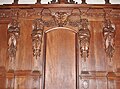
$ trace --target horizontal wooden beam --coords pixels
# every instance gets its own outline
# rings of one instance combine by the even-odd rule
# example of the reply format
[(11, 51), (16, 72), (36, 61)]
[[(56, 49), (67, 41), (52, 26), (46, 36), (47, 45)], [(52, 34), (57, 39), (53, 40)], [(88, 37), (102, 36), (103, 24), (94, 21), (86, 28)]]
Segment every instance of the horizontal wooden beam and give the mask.
[(18, 8), (26, 9), (35, 8), (107, 8), (120, 9), (120, 4), (3, 4), (5, 5), (0, 5), (0, 9), (5, 9)]

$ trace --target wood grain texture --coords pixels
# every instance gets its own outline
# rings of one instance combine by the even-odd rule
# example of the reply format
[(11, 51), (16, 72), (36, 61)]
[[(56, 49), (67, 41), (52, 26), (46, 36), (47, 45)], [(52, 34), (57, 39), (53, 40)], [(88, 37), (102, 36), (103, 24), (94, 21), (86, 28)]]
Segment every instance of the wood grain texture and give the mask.
[[(0, 6), (0, 69), (0, 84), (0, 89), (5, 89), (5, 85), (7, 84), (7, 79), (12, 79), (15, 83), (13, 84), (15, 89), (31, 89), (35, 88), (40, 89), (120, 89), (120, 32), (120, 5), (96, 5), (62, 4), (51, 4), (45, 5), (38, 4), (34, 5), (8, 5)], [(15, 71), (7, 71), (8, 67), (8, 41), (9, 35), (7, 32), (9, 23), (11, 19), (15, 19), (19, 22), (20, 28), (20, 35), (18, 40), (17, 47), (15, 65)], [(38, 63), (40, 67), (40, 71), (34, 72), (32, 70), (33, 64), (34, 58), (33, 60), (32, 39), (31, 35), (33, 28), (33, 20), (41, 18), (43, 21), (43, 36), (41, 50), (41, 57), (39, 63)], [(116, 35), (115, 38), (115, 51), (111, 62), (109, 62), (109, 57), (108, 59), (105, 52), (103, 32), (104, 16), (105, 12), (107, 12), (107, 16), (115, 26)], [(81, 58), (80, 45), (78, 42), (78, 33), (80, 23), (80, 19), (84, 19), (88, 19), (90, 33), (91, 35), (90, 40), (89, 55), (86, 61), (85, 66)], [(87, 69), (83, 71), (83, 66)], [(58, 16), (54, 14), (59, 13)], [(10, 82), (8, 85), (12, 84)]]
[(8, 56), (7, 55), (7, 25), (9, 24), (0, 24), (0, 66), (5, 66), (7, 60), (6, 60)]
[(76, 89), (76, 63), (75, 46), (75, 33), (72, 32), (68, 30), (63, 28), (64, 29), (59, 29), (59, 28), (57, 29), (47, 33), (46, 46), (46, 62), (45, 79), (45, 89)]

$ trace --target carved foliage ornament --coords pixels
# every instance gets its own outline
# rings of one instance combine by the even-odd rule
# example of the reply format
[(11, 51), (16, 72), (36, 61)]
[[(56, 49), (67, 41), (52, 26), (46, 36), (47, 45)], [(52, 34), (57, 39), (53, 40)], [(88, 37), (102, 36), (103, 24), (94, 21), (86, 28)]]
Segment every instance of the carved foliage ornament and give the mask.
[(66, 25), (67, 23), (68, 14), (65, 12), (57, 12), (53, 15), (55, 20), (55, 21), (58, 26), (58, 27), (62, 27)]
[(78, 32), (79, 42), (80, 46), (81, 56), (84, 60), (85, 62), (87, 57), (88, 57), (89, 53), (90, 37), (90, 32), (88, 28), (88, 20), (86, 19), (81, 19), (80, 24), (81, 22), (81, 25)]
[(17, 40), (19, 36), (20, 32), (20, 28), (18, 23), (17, 20), (12, 20), (12, 21), (8, 26), (8, 30), (9, 38), (8, 43), (8, 47), (9, 61), (9, 68), (8, 66), (9, 70), (14, 70), (16, 57), (17, 45)]
[(104, 39), (105, 51), (108, 58), (109, 56), (111, 62), (111, 58), (112, 59), (115, 48), (115, 27), (112, 25), (110, 20), (108, 19), (109, 20), (105, 20), (105, 25), (103, 29), (103, 35)]
[(33, 51), (34, 65), (34, 69), (32, 70), (38, 70), (39, 68), (39, 63), (38, 65), (39, 61), (38, 63), (41, 53), (41, 48), (42, 40), (44, 25), (44, 23), (42, 19), (36, 19), (35, 21), (34, 19), (33, 25), (32, 38), (32, 45)]

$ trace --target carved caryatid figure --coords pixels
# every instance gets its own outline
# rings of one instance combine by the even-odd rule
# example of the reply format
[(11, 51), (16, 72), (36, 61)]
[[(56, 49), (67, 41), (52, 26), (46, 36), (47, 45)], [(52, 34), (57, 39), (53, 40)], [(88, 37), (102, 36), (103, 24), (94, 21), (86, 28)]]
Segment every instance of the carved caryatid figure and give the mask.
[(105, 25), (103, 29), (103, 33), (104, 39), (105, 43), (104, 41), (105, 46), (105, 50), (106, 54), (110, 59), (111, 62), (111, 57), (112, 59), (113, 55), (115, 48), (114, 43), (115, 45), (115, 29), (113, 25), (112, 27), (111, 21), (109, 19), (105, 21)]
[(41, 53), (41, 47), (42, 41), (43, 31), (44, 27), (42, 19), (36, 19), (33, 24), (32, 38), (33, 50), (34, 63), (33, 70), (39, 70), (39, 61)]
[(16, 55), (17, 47), (17, 38), (18, 40), (20, 30), (17, 20), (12, 20), (12, 21), (8, 26), (8, 30), (9, 38), (8, 43), (8, 47), (9, 61), (9, 68), (8, 66), (9, 70), (14, 70), (15, 64)]
[(86, 19), (81, 19), (81, 26), (78, 32), (79, 41), (81, 54), (81, 57), (85, 59), (83, 60), (86, 61), (86, 59), (88, 56), (89, 51), (90, 39), (90, 32), (88, 28), (88, 20)]

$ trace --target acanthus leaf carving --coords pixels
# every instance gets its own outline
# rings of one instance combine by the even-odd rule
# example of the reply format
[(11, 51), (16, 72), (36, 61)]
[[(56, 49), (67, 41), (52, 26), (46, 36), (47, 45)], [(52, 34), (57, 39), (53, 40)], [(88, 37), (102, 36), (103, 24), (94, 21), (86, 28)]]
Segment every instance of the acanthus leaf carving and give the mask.
[(79, 29), (78, 33), (80, 48), (81, 56), (84, 60), (85, 62), (86, 60), (87, 57), (88, 59), (89, 53), (90, 39), (91, 34), (90, 36), (90, 30), (88, 28), (88, 20), (86, 19), (81, 19), (80, 23), (81, 23), (80, 29)]
[(105, 21), (105, 25), (103, 29), (103, 33), (104, 41), (106, 56), (110, 59), (110, 62), (112, 58), (115, 50), (115, 28), (112, 24), (110, 20), (111, 19), (106, 19)]
[(13, 19), (12, 21), (8, 26), (8, 30), (9, 38), (8, 43), (8, 47), (9, 61), (9, 68), (8, 66), (9, 70), (14, 70), (15, 68), (16, 52), (17, 50), (17, 43), (20, 32), (19, 22), (18, 24), (17, 20)]
[(42, 40), (44, 25), (44, 23), (42, 19), (36, 19), (35, 21), (34, 19), (33, 27), (32, 36), (32, 40), (33, 54), (34, 64), (33, 69), (34, 71), (38, 71), (39, 69), (39, 61), (41, 53), (41, 48)]

